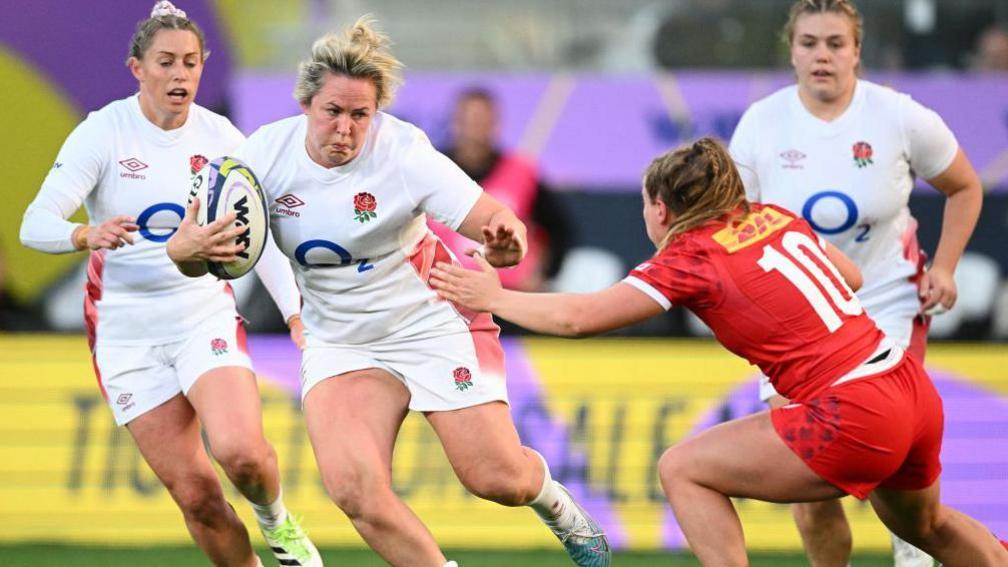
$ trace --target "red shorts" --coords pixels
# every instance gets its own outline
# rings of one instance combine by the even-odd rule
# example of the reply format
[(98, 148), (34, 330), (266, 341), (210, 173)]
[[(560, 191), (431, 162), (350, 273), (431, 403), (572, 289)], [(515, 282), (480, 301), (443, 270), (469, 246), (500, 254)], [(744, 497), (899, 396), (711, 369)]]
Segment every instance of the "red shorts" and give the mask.
[(864, 499), (878, 486), (898, 490), (919, 490), (932, 485), (941, 472), (940, 453), (943, 429), (942, 402), (930, 379), (914, 357), (905, 355), (900, 363), (888, 371), (826, 389), (816, 398), (800, 403), (794, 403), (771, 411), (771, 420), (780, 438), (820, 477), (857, 498)]

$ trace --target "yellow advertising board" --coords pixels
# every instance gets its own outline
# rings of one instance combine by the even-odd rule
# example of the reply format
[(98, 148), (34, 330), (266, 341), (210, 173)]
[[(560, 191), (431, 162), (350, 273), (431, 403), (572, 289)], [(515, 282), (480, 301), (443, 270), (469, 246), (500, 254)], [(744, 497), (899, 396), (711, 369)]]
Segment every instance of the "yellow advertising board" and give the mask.
[[(658, 485), (655, 464), (663, 449), (712, 424), (760, 409), (753, 367), (709, 341), (653, 339), (592, 339), (584, 341), (525, 339), (506, 341), (512, 413), (523, 440), (547, 456), (555, 478), (565, 483), (603, 525), (618, 547), (637, 549), (680, 548), (685, 543)], [(83, 337), (0, 336), (0, 491), (1, 541), (52, 541), (134, 545), (187, 542), (189, 537), (173, 502), (140, 457), (126, 429), (116, 427), (98, 391)], [(949, 501), (976, 515), (1003, 538), (1008, 527), (1008, 360), (1004, 345), (958, 346), (935, 345), (929, 353), (929, 365), (946, 402), (945, 492)], [(557, 544), (527, 508), (509, 509), (469, 496), (455, 478), (436, 439), (421, 415), (411, 415), (403, 426), (396, 449), (393, 474), (396, 489), (446, 547), (550, 548)], [(277, 450), (288, 508), (304, 516), (304, 523), (319, 545), (363, 545), (346, 518), (329, 500), (320, 480), (302, 423), (296, 391), (297, 353), (282, 337), (252, 337), (250, 346), (260, 374), (266, 432)], [(751, 501), (737, 501), (751, 549), (800, 549), (788, 507)], [(888, 537), (869, 507), (848, 497), (845, 504), (859, 551), (887, 547)], [(225, 481), (229, 498), (249, 526), (254, 526), (248, 506)]]

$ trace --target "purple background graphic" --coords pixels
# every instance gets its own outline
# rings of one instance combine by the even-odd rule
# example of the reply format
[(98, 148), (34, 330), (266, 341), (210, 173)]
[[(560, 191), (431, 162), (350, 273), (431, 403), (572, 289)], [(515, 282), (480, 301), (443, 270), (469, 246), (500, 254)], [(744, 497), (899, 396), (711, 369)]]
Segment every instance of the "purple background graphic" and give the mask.
[[(713, 134), (727, 141), (747, 105), (792, 82), (790, 74), (741, 71), (711, 72), (693, 71), (661, 76), (549, 75), (410, 73), (390, 112), (424, 129), (439, 148), (447, 141), (451, 102), (462, 89), (482, 85), (497, 94), (502, 106), (502, 137), (504, 144), (537, 158), (547, 179), (558, 186), (592, 190), (637, 190), (644, 167), (659, 153), (700, 135)], [(1008, 190), (1008, 98), (1008, 75), (933, 74), (923, 75), (887, 73), (869, 74), (868, 79), (910, 94), (914, 99), (937, 111), (951, 128), (978, 171), (998, 190)], [(240, 73), (232, 88), (235, 124), (248, 134), (263, 124), (300, 112), (292, 97), (294, 74)]]
[[(71, 2), (56, 0), (8, 0), (3, 3), (3, 15), (0, 19), (0, 48), (6, 48), (37, 69), (82, 113), (97, 110), (112, 101), (129, 96), (137, 91), (137, 82), (125, 65), (130, 41), (138, 22), (148, 17), (155, 1), (117, 0), (104, 0), (92, 2)], [(203, 29), (207, 42), (206, 46), (212, 53), (201, 81), (196, 102), (213, 109), (224, 109), (227, 104), (227, 86), (230, 82), (232, 65), (229, 45), (217, 21), (211, 2), (207, 0), (187, 0), (179, 6)]]

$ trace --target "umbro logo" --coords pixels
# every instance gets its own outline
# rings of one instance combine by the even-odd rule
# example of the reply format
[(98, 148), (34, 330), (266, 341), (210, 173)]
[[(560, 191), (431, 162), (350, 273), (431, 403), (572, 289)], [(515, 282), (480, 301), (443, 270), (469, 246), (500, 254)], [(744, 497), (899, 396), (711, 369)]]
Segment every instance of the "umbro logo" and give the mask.
[(121, 165), (130, 171), (135, 172), (144, 169), (148, 167), (148, 165), (136, 158), (129, 158), (119, 162), (120, 166)]
[(782, 165), (783, 168), (788, 169), (804, 169), (804, 164), (797, 163), (806, 158), (806, 155), (800, 151), (794, 149), (790, 149), (779, 154), (779, 155), (786, 163)]
[(305, 205), (305, 202), (292, 193), (288, 193), (274, 200), (281, 206), (276, 208), (274, 212), (279, 215), (294, 217), (300, 217), (300, 213), (292, 209)]
[(139, 179), (143, 180), (147, 177), (136, 172), (148, 168), (148, 165), (136, 158), (132, 157), (118, 162), (122, 167), (129, 171), (127, 172), (120, 172), (120, 177), (135, 179)]
[(288, 193), (280, 197), (275, 200), (276, 202), (289, 208), (295, 208), (301, 206), (305, 204), (302, 200), (292, 193)]

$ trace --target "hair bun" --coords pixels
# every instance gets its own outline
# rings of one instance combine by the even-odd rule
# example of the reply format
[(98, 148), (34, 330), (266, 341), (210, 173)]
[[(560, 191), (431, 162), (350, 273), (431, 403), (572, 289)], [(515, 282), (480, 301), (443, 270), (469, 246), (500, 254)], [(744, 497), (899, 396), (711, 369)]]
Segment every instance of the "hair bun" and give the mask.
[(187, 18), (186, 12), (176, 7), (169, 0), (161, 0), (156, 3), (152, 10), (150, 18), (169, 16), (173, 16), (184, 19)]

